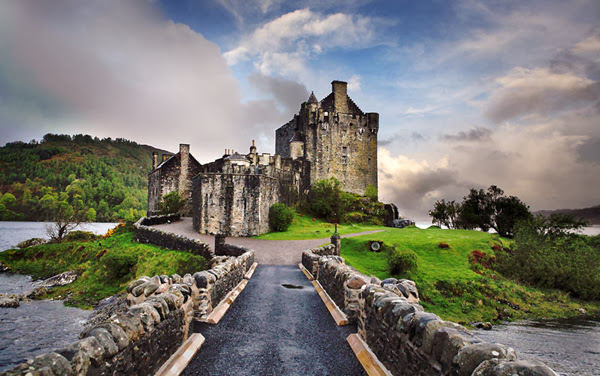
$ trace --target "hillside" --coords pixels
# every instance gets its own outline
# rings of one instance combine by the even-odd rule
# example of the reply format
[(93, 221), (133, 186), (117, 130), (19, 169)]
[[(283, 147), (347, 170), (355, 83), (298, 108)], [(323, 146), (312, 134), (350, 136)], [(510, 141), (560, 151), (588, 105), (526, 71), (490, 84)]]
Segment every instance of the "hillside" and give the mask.
[(40, 142), (32, 141), (28, 143), (18, 142), (9, 143), (0, 148), (0, 220), (44, 220), (48, 208), (54, 205), (67, 204), (84, 210), (89, 220), (102, 221), (133, 220), (145, 214), (147, 207), (147, 174), (151, 168), (153, 151), (167, 153), (164, 151), (123, 139), (101, 139), (87, 135), (64, 135), (46, 134)]
[(573, 215), (574, 217), (583, 219), (589, 222), (594, 225), (600, 225), (600, 205), (595, 206), (587, 208), (579, 209), (570, 209), (548, 210), (543, 210), (535, 212), (534, 214), (540, 214), (545, 216), (549, 216), (550, 214), (557, 213)]

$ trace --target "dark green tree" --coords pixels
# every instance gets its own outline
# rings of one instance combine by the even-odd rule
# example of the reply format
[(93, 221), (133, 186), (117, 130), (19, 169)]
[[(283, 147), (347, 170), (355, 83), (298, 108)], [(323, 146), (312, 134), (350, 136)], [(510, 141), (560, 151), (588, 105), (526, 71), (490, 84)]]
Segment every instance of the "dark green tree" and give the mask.
[[(177, 214), (185, 206), (186, 202), (177, 191), (172, 191), (172, 192), (165, 194), (161, 199), (158, 204), (159, 208), (159, 214)], [(127, 215), (127, 212), (124, 213)]]

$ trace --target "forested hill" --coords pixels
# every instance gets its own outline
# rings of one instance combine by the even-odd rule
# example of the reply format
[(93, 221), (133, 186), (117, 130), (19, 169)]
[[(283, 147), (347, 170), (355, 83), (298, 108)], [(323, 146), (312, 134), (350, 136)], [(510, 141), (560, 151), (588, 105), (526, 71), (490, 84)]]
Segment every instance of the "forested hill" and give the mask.
[(573, 216), (587, 221), (591, 224), (600, 225), (600, 205), (595, 206), (587, 208), (579, 209), (570, 209), (548, 210), (543, 210), (535, 212), (535, 214), (541, 214), (545, 216), (549, 216), (550, 214), (557, 213), (568, 214)]
[(147, 175), (151, 168), (153, 151), (166, 152), (149, 146), (118, 138), (114, 140), (110, 138), (101, 139), (87, 135), (64, 135), (46, 134), (41, 142), (33, 141), (28, 143), (18, 142), (9, 143), (0, 148), (0, 220), (45, 220), (50, 209), (66, 205), (86, 213), (85, 217), (89, 220), (102, 221), (133, 220), (145, 215), (147, 207)]

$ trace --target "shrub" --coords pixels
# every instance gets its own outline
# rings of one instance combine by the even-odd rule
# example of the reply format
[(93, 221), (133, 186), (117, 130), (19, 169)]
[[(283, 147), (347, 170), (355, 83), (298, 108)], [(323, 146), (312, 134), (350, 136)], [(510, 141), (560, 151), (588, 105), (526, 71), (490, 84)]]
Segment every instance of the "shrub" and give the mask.
[(291, 208), (284, 204), (277, 203), (270, 207), (269, 214), (269, 226), (272, 231), (282, 232), (287, 230), (291, 224), (293, 220), (294, 216), (294, 212)]
[(446, 243), (441, 242), (441, 243), (438, 244), (438, 247), (441, 249), (446, 249), (450, 248), (450, 245)]
[(95, 240), (99, 238), (101, 238), (102, 237), (94, 234), (94, 233), (87, 231), (72, 231), (65, 236), (65, 241), (88, 241)]
[(209, 265), (206, 260), (206, 259), (200, 256), (190, 255), (189, 259), (183, 259), (183, 258), (178, 261), (177, 268), (178, 274), (183, 275), (188, 274), (193, 274), (196, 272), (208, 269)]
[(392, 275), (397, 275), (406, 273), (410, 271), (416, 271), (418, 267), (418, 258), (415, 252), (411, 250), (401, 249), (403, 250), (394, 249), (389, 253), (388, 258), (388, 266), (389, 270)]
[(562, 222), (556, 224), (556, 218), (537, 217), (520, 223), (517, 228), (514, 242), (509, 252), (500, 252), (496, 254), (497, 260), (497, 268), (503, 275), (544, 288), (558, 288), (584, 299), (593, 300), (600, 299), (600, 249), (596, 247), (594, 241), (587, 237), (570, 233), (567, 227), (562, 227)]
[(134, 271), (138, 260), (137, 255), (128, 253), (114, 252), (108, 252), (101, 258), (101, 266), (103, 269), (106, 277), (117, 280), (122, 278)]
[(378, 191), (377, 186), (373, 185), (368, 185), (366, 188), (364, 195), (366, 197), (372, 198), (371, 199), (373, 202), (377, 201), (378, 197)]

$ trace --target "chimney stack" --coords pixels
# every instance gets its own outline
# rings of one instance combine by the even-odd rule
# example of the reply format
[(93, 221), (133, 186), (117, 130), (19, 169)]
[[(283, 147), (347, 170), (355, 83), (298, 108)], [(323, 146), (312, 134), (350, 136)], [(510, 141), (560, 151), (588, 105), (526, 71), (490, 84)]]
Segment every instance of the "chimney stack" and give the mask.
[(339, 81), (332, 81), (332, 91), (334, 95), (334, 105), (337, 112), (345, 113), (349, 113), (348, 107), (347, 86), (347, 82)]
[(155, 170), (158, 166), (158, 152), (153, 152), (152, 155), (152, 170)]
[(180, 144), (180, 162), (179, 187), (179, 192), (182, 198), (186, 199), (189, 197), (189, 193), (191, 186), (190, 182), (188, 178), (189, 172), (189, 166), (190, 144)]

